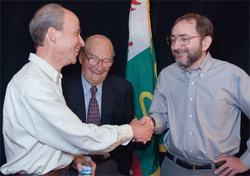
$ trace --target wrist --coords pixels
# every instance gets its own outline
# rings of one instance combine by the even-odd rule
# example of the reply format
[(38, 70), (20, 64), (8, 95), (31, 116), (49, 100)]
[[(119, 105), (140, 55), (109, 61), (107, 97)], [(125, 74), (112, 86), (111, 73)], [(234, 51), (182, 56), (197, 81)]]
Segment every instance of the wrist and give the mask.
[(149, 116), (151, 119), (154, 125), (155, 128), (156, 124), (156, 123), (154, 118), (150, 116)]

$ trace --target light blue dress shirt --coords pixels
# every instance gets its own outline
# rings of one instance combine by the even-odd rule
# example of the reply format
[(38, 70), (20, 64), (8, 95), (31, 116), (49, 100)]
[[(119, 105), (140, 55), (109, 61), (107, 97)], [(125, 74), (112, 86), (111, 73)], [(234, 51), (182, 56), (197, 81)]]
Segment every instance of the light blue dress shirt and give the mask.
[[(163, 69), (159, 76), (150, 109), (148, 114), (156, 120), (155, 133), (160, 133), (169, 128), (164, 138), (164, 144), (170, 153), (183, 159), (193, 162), (206, 162), (211, 161), (220, 156), (231, 156), (239, 152), (240, 144), (240, 133), (241, 111), (245, 113), (248, 118), (250, 118), (250, 77), (240, 68), (230, 63), (215, 59), (208, 53), (202, 64), (196, 71), (190, 72), (183, 68), (178, 67), (177, 62)], [(250, 138), (247, 142), (247, 149), (240, 159), (246, 166), (250, 167)]]
[[(89, 84), (83, 76), (81, 73), (81, 77), (83, 89), (85, 99), (85, 103), (86, 117), (86, 121), (87, 123), (87, 118), (89, 103), (92, 96), (90, 89), (93, 86)], [(102, 91), (102, 87), (103, 83), (100, 84), (96, 86), (97, 88), (96, 97), (98, 104), (100, 116), (101, 119), (101, 109)]]

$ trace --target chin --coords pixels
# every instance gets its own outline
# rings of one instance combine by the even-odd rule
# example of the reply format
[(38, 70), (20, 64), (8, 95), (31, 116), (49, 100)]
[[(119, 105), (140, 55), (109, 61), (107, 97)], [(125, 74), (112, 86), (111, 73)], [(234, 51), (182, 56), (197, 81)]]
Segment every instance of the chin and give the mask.
[(71, 64), (75, 64), (77, 60), (76, 59), (75, 57), (71, 62)]

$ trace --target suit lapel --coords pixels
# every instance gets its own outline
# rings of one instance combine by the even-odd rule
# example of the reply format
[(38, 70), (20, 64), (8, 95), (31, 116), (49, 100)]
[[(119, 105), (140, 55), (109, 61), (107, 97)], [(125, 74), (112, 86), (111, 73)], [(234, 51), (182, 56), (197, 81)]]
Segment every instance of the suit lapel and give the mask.
[(72, 106), (72, 109), (81, 120), (81, 121), (85, 123), (86, 121), (86, 116), (85, 103), (85, 99), (82, 85), (81, 78), (82, 77), (78, 77), (73, 83), (71, 87), (70, 96), (69, 95)]

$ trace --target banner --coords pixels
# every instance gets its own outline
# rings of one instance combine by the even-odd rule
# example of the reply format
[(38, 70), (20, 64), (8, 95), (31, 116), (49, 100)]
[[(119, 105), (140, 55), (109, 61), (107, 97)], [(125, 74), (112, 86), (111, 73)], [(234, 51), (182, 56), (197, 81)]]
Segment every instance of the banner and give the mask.
[[(157, 78), (156, 62), (154, 49), (151, 31), (151, 27), (149, 9), (149, 0), (132, 0), (131, 5), (129, 17), (129, 31), (128, 52), (126, 70), (126, 79), (132, 83), (133, 87), (134, 98), (135, 112), (135, 118), (139, 119), (147, 114), (151, 103), (156, 82)], [(159, 137), (154, 135), (151, 140), (151, 141), (146, 144), (137, 143), (135, 152), (133, 156), (133, 162), (131, 170), (131, 175), (142, 175), (146, 176), (153, 175), (160, 175), (159, 158)]]

